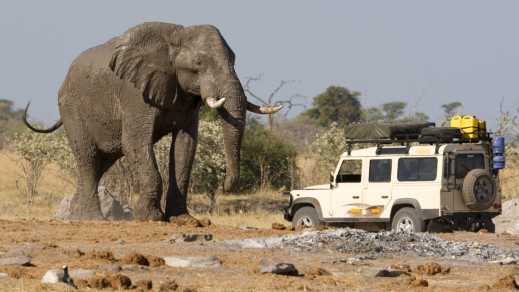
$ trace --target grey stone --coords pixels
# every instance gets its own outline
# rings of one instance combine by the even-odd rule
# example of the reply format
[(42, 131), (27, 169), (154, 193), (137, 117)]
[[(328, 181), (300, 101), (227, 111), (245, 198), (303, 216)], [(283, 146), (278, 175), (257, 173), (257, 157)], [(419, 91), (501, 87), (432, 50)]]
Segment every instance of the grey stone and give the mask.
[(519, 263), (517, 258), (513, 258), (509, 257), (501, 260), (493, 261), (489, 262), (491, 263), (503, 265), (511, 265)]
[(64, 270), (62, 269), (51, 269), (46, 272), (42, 278), (41, 283), (50, 284), (55, 284), (61, 282), (63, 282), (64, 278)]
[(307, 231), (279, 236), (224, 241), (223, 246), (229, 248), (285, 248), (300, 252), (306, 252), (319, 251), (324, 249), (349, 254), (364, 254), (377, 257), (384, 255), (401, 255), (427, 257), (434, 257), (465, 260), (475, 262), (501, 261), (508, 258), (519, 261), (519, 249), (511, 249), (501, 248), (491, 244), (466, 241), (455, 241), (443, 239), (428, 233), (405, 233), (388, 231), (372, 232), (349, 228), (341, 228), (332, 230), (316, 231)]
[(213, 239), (213, 235), (211, 234), (183, 234), (182, 237), (184, 242), (204, 241), (210, 241)]
[(205, 268), (215, 268), (221, 266), (221, 262), (218, 258), (214, 256), (204, 257), (194, 257), (172, 256), (162, 258), (165, 260), (165, 264), (172, 267), (182, 267)]
[(26, 256), (12, 256), (14, 257), (10, 257), (0, 258), (0, 266), (31, 266), (31, 258)]
[(92, 277), (95, 276), (95, 271), (86, 269), (78, 268), (76, 269), (70, 270), (69, 274), (72, 279), (87, 279)]
[(271, 261), (273, 260), (262, 259), (260, 262), (260, 272), (263, 273), (269, 273), (283, 275), (292, 276), (296, 276), (300, 274), (294, 265), (290, 263)]
[(387, 268), (377, 271), (377, 273), (375, 275), (375, 277), (398, 277), (402, 275), (408, 275), (408, 273), (404, 271), (400, 270), (396, 270), (388, 268)]

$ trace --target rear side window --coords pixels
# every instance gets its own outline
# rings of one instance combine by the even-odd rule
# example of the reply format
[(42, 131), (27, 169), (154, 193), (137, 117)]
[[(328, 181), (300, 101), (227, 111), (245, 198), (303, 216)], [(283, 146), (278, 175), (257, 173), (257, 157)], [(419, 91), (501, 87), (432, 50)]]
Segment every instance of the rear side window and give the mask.
[(456, 178), (464, 178), (468, 172), (474, 169), (485, 169), (484, 158), (483, 154), (457, 154), (455, 160), (455, 172)]
[(436, 179), (437, 171), (437, 158), (401, 158), (398, 162), (398, 181), (433, 181)]
[(369, 182), (390, 182), (391, 180), (391, 174), (392, 160), (390, 159), (378, 159), (376, 160), (370, 160), (369, 175)]
[(357, 183), (361, 182), (362, 164), (362, 160), (358, 159), (354, 159), (356, 160), (345, 160), (343, 161), (339, 170), (336, 180), (337, 183)]

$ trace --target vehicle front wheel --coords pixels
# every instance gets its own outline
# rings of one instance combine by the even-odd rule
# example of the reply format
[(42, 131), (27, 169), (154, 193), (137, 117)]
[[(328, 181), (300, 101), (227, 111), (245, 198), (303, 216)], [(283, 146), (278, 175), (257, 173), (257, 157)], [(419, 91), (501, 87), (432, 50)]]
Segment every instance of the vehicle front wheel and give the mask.
[(416, 209), (408, 207), (404, 207), (397, 211), (392, 220), (391, 225), (393, 231), (410, 233), (421, 232), (425, 232), (425, 223), (420, 217)]
[(298, 230), (306, 228), (310, 228), (319, 226), (320, 225), (320, 221), (317, 213), (315, 209), (315, 208), (309, 206), (305, 206), (298, 209), (297, 210), (294, 215), (292, 220), (292, 224), (294, 228), (294, 229)]

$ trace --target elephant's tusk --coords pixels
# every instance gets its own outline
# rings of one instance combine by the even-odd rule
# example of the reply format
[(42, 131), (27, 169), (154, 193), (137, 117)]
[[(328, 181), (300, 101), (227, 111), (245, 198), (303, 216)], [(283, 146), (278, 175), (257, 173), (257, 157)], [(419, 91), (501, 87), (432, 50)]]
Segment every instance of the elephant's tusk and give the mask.
[(215, 109), (220, 107), (224, 104), (225, 100), (225, 98), (221, 98), (217, 100), (215, 98), (211, 97), (206, 99), (206, 104), (211, 108)]
[(258, 114), (272, 114), (277, 112), (281, 110), (283, 107), (282, 105), (274, 106), (269, 105), (265, 106), (261, 106), (261, 107), (249, 102), (247, 102), (247, 110)]

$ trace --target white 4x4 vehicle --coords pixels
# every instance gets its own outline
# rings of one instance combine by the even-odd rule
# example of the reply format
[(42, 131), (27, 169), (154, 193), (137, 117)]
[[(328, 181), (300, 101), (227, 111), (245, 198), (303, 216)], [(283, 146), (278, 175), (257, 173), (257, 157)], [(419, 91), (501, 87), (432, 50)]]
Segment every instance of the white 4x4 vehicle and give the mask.
[(325, 223), (338, 223), (357, 226), (372, 222), (394, 230), (412, 232), (423, 232), (434, 223), (436, 227), (447, 223), (458, 228), (475, 231), (484, 228), (493, 233), (495, 229), (491, 219), (501, 213), (501, 196), (497, 181), (499, 172), (493, 169), (492, 163), (493, 159), (492, 144), (487, 141), (475, 143), (440, 143), (399, 146), (385, 146), (380, 144), (376, 147), (348, 151), (341, 155), (336, 168), (330, 175), (330, 184), (313, 186), (284, 193), (290, 196), (290, 204), (285, 209), (285, 219), (292, 222), (295, 227), (310, 227)]

